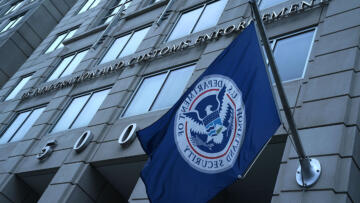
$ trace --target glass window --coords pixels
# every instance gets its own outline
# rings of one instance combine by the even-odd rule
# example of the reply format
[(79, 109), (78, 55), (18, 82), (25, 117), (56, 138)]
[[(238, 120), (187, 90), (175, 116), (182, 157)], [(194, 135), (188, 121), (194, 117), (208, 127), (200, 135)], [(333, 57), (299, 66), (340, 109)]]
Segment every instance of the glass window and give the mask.
[(298, 79), (303, 78), (308, 59), (311, 51), (312, 43), (313, 43), (315, 30), (312, 30), (298, 34), (285, 37), (274, 40), (274, 48), (273, 52), (278, 68), (279, 73), (282, 81), (286, 81)]
[[(150, 110), (155, 110), (164, 108), (168, 107), (172, 105), (178, 100), (181, 95), (181, 94), (178, 93), (182, 93), (186, 86), (188, 81), (190, 78), (195, 67), (195, 66), (175, 70), (170, 72), (156, 100)], [(178, 79), (181, 78), (181, 80)]]
[(86, 0), (86, 2), (81, 9), (80, 8), (79, 14), (84, 12), (90, 9), (95, 7), (99, 4), (101, 0)]
[(85, 51), (78, 52), (72, 55), (66, 57), (62, 59), (62, 60), (57, 67), (53, 73), (49, 78), (47, 81), (49, 81), (57, 79), (71, 74), (76, 68), (85, 56), (88, 51), (89, 50), (83, 50)]
[(259, 9), (262, 10), (262, 9), (266, 9), (281, 3), (288, 1), (289, 0), (261, 0), (260, 3)]
[(133, 32), (130, 34), (117, 38), (112, 45), (103, 58), (100, 63), (105, 63), (113, 60), (117, 58), (126, 56), (135, 53), (140, 44), (145, 37), (150, 28), (151, 27), (147, 27), (147, 28)]
[(167, 41), (171, 41), (202, 30), (212, 27), (216, 25), (226, 5), (227, 0), (221, 0), (208, 4), (206, 4), (200, 8), (187, 12), (183, 13), (176, 24), (169, 37)]
[(227, 1), (225, 0), (222, 0), (215, 2), (206, 6), (200, 18), (193, 31), (193, 33), (210, 28), (216, 25), (221, 16), (222, 12), (224, 9), (226, 5)]
[(149, 0), (148, 3), (149, 4), (153, 4), (158, 2), (162, 0)]
[(85, 126), (89, 123), (94, 116), (109, 92), (110, 92), (110, 89), (107, 90), (94, 93), (81, 112), (78, 116), (74, 123), (73, 122), (72, 128), (76, 128), (80, 127)]
[(131, 0), (115, 0), (115, 5), (110, 8), (107, 14), (102, 20), (100, 24), (107, 24), (111, 22), (116, 15), (120, 10), (123, 5), (124, 5), (124, 11), (128, 8), (131, 2)]
[(19, 1), (14, 4), (12, 4), (12, 5), (9, 9), (5, 14), (6, 15), (16, 10), (21, 7), (21, 6), (23, 3), (23, 1)]
[(55, 50), (64, 46), (62, 42), (70, 38), (74, 35), (77, 30), (77, 28), (73, 29), (68, 30), (64, 33), (59, 34), (55, 40), (53, 42), (48, 48), (45, 52), (45, 53), (49, 53)]
[(1, 33), (2, 33), (8, 30), (13, 28), (14, 27), (20, 22), (23, 17), (23, 15), (19, 15), (21, 16), (17, 16), (17, 17), (12, 19), (7, 23), (5, 27), (4, 26), (0, 32)]
[[(136, 115), (150, 111), (157, 110), (169, 107), (175, 103), (179, 99), (189, 80), (196, 65), (192, 65), (182, 68), (169, 71), (168, 72), (145, 78), (140, 85), (131, 101), (126, 110), (124, 114), (125, 117), (128, 116)], [(175, 78), (182, 78), (180, 80)]]
[(16, 86), (6, 98), (5, 101), (15, 98), (15, 97), (25, 85), (29, 80), (30, 80), (31, 76), (31, 75), (24, 77), (20, 80), (20, 81)]
[(39, 108), (24, 112), (18, 114), (16, 117), (0, 138), (0, 144), (17, 141), (21, 140), (30, 129), (36, 121), (40, 116), (43, 111), (44, 111), (45, 107), (40, 107), (42, 108)]
[(54, 128), (53, 127), (52, 133), (62, 131), (64, 130), (77, 128), (87, 126), (91, 120), (110, 91), (110, 89), (100, 91), (91, 93), (80, 97), (74, 98), (61, 117), (58, 121)]

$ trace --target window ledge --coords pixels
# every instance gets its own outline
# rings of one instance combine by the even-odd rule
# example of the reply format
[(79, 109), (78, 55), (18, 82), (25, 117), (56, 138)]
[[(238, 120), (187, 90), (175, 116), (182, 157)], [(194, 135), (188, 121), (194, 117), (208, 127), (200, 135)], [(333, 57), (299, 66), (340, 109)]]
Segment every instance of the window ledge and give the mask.
[(80, 34), (81, 35), (76, 35), (73, 37), (62, 42), (65, 45), (67, 45), (76, 41), (79, 40), (83, 39), (89, 36), (99, 32), (105, 30), (108, 25), (109, 24), (103, 24), (105, 25), (101, 25), (89, 30), (85, 32)]
[(126, 18), (127, 20), (138, 16), (143, 14), (154, 9), (161, 7), (165, 5), (170, 1), (168, 0), (164, 0), (157, 2), (147, 6), (139, 10), (137, 10), (125, 16), (125, 20)]
[[(105, 30), (106, 28), (109, 24), (103, 24), (105, 25), (100, 25), (83, 33), (79, 35), (75, 35), (75, 36), (67, 40), (63, 41), (63, 45), (67, 45), (76, 41), (87, 37), (101, 31)], [(156, 3), (150, 5), (138, 11), (134, 11), (123, 18), (128, 19), (136, 17), (154, 9), (157, 8), (161, 7), (167, 4), (169, 0), (163, 0)]]
[[(81, 127), (70, 129), (66, 129), (56, 132), (51, 132), (52, 130), (52, 128), (50, 132), (49, 133), (48, 131), (46, 135), (43, 136), (50, 136), (55, 138), (56, 137), (66, 135), (77, 134), (81, 135), (81, 133), (91, 127), (87, 126), (89, 125)], [(53, 127), (57, 124), (56, 123), (51, 126)]]

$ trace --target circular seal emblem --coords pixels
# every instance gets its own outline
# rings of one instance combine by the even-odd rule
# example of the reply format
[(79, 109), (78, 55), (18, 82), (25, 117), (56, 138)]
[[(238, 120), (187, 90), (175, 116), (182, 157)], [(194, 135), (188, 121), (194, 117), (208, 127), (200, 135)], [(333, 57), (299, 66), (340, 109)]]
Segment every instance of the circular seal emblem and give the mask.
[(177, 111), (174, 126), (175, 131), (174, 135), (176, 144), (179, 152), (187, 163), (196, 170), (206, 173), (218, 173), (230, 169), (236, 161), (241, 147), (245, 132), (245, 107), (242, 98), (242, 93), (232, 79), (221, 75), (210, 75), (203, 78), (188, 94)]

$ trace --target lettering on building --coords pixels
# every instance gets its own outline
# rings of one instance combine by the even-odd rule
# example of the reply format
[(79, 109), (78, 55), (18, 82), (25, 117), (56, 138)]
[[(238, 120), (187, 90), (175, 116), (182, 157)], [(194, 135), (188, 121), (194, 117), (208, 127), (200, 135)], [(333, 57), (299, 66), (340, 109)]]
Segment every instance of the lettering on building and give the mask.
[[(196, 40), (192, 41), (188, 39), (177, 44), (172, 45), (150, 51), (149, 52), (132, 58), (128, 61), (122, 61), (104, 68), (85, 72), (79, 75), (63, 81), (58, 82), (26, 92), (22, 95), (22, 99), (26, 99), (32, 97), (40, 95), (53, 91), (69, 87), (82, 82), (95, 79), (102, 76), (121, 71), (126, 67), (130, 67), (140, 63), (147, 62), (157, 58), (177, 53), (192, 47), (198, 46), (231, 34), (240, 32), (248, 26), (252, 20), (245, 20), (236, 25), (231, 25), (203, 35), (198, 36)], [(285, 7), (279, 10), (263, 14), (262, 18), (265, 23), (269, 23), (277, 20), (309, 9), (326, 4), (332, 0), (311, 0), (309, 1), (302, 1), (298, 3), (292, 4), (288, 7)]]

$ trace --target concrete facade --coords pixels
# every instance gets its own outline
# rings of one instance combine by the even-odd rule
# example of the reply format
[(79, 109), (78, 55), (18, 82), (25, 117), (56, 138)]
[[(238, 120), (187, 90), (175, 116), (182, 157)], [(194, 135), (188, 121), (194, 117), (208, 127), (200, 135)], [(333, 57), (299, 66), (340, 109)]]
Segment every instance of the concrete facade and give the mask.
[[(214, 40), (145, 62), (135, 64), (118, 71), (45, 93), (22, 99), (24, 93), (61, 81), (64, 81), (88, 71), (100, 69), (160, 48), (171, 46), (187, 39), (195, 42), (199, 36), (233, 24), (238, 24), (249, 17), (250, 11), (246, 0), (228, 0), (225, 8), (216, 26), (170, 42), (165, 40), (171, 31), (179, 16), (184, 10), (196, 7), (210, 1), (198, 0), (174, 1), (159, 26), (155, 23), (159, 18), (169, 1), (165, 0), (154, 2), (138, 0), (133, 0), (119, 20), (108, 28), (98, 24), (114, 2), (103, 0), (95, 7), (78, 14), (87, 0), (78, 0), (70, 9), (51, 32), (40, 44), (9, 80), (0, 91), (0, 127), (2, 135), (20, 112), (41, 106), (46, 106), (44, 111), (21, 140), (0, 145), (0, 202), (148, 202), (144, 186), (138, 176), (147, 158), (137, 139), (127, 146), (119, 145), (118, 138), (127, 125), (134, 123), (141, 129), (156, 121), (167, 109), (152, 111), (143, 114), (127, 117), (122, 116), (142, 80), (146, 76), (186, 64), (195, 63), (196, 67), (186, 87), (190, 86), (193, 82), (237, 35), (233, 33)], [(313, 187), (305, 190), (297, 185), (294, 177), (298, 163), (297, 156), (285, 129), (281, 126), (246, 178), (231, 185), (215, 197), (211, 202), (360, 202), (360, 152), (359, 148), (360, 68), (359, 59), (360, 49), (360, 0), (332, 0), (326, 3), (266, 23), (268, 34), (273, 39), (307, 29), (317, 28), (303, 78), (284, 83), (284, 85), (305, 150), (308, 155), (321, 161), (323, 171), (319, 180)], [(105, 88), (112, 88), (87, 126), (53, 133), (51, 131), (74, 97)], [(139, 28), (151, 25), (150, 29), (134, 54), (99, 65), (99, 61), (117, 36), (121, 36)], [(99, 45), (94, 49), (90, 49), (71, 75), (47, 82), (47, 78), (52, 74), (63, 57), (80, 50), (89, 48), (97, 42), (100, 37)], [(63, 42), (65, 46), (46, 54), (44, 52), (59, 34), (72, 28), (77, 28), (75, 35)], [(85, 130), (90, 130), (94, 135), (87, 147), (79, 153), (72, 147)], [(3, 101), (22, 77), (29, 74), (33, 75), (14, 99)], [(47, 142), (55, 139), (57, 144), (48, 158), (40, 161), (37, 157)], [(278, 12), (283, 8), (302, 1), (296, 0), (289, 0), (263, 10), (262, 13)], [(105, 29), (107, 35), (102, 35)], [(68, 0), (66, 5), (71, 5)]]
[[(13, 0), (9, 1), (0, 1), (0, 29), (2, 30), (6, 25), (10, 21), (18, 16), (23, 16), (20, 22), (15, 26), (7, 31), (0, 33), (0, 59), (3, 63), (0, 67), (0, 87), (2, 87), (20, 67), (38, 46), (47, 36), (54, 27), (65, 16), (67, 12), (74, 4), (76, 0), (62, 0), (58, 1), (46, 0), (24, 0), (22, 1)], [(19, 4), (20, 6), (10, 12), (14, 5)]]

